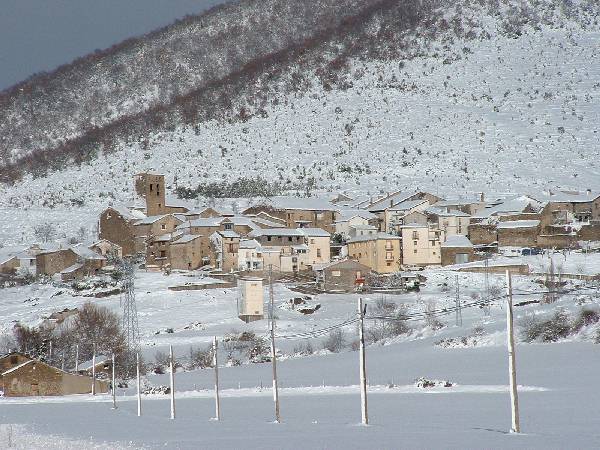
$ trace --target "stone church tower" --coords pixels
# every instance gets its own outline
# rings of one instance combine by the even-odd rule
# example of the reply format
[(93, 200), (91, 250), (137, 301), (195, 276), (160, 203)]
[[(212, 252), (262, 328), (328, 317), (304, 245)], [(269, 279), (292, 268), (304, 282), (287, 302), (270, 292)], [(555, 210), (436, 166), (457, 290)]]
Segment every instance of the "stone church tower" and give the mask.
[(165, 204), (165, 184), (164, 175), (147, 173), (140, 173), (135, 176), (135, 188), (138, 196), (145, 199), (146, 205), (146, 216), (153, 216), (167, 214), (167, 208)]

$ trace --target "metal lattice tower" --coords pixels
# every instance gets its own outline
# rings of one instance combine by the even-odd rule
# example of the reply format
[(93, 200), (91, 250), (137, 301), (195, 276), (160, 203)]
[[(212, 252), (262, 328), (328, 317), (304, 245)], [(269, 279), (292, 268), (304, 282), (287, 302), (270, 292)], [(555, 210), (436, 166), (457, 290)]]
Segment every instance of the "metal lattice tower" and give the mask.
[(132, 267), (128, 267), (125, 271), (125, 275), (121, 283), (122, 290), (121, 299), (121, 303), (123, 311), (123, 321), (122, 326), (126, 341), (127, 351), (127, 370), (129, 373), (129, 368), (134, 366), (131, 364), (136, 353), (139, 352), (140, 345), (139, 342), (139, 333), (137, 309), (136, 305), (134, 283), (134, 273)]

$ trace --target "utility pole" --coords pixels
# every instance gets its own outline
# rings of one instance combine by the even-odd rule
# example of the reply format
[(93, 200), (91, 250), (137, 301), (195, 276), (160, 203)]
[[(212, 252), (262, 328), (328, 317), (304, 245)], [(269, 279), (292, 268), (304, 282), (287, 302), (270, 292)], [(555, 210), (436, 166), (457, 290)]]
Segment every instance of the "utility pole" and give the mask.
[(489, 254), (487, 251), (485, 254), (485, 292), (484, 315), (486, 316), (490, 316), (491, 312), (490, 286), (489, 283)]
[(272, 268), (272, 263), (269, 266), (269, 294), (270, 326), (271, 348), (272, 365), (273, 383), (273, 394), (275, 406), (275, 419), (276, 423), (281, 423), (278, 388), (277, 369), (276, 357), (275, 336), (275, 326), (274, 303), (273, 283)]
[(170, 417), (172, 420), (175, 419), (175, 396), (174, 373), (174, 364), (173, 349), (171, 344), (169, 347), (170, 377), (170, 404), (171, 408)]
[(65, 355), (64, 348), (62, 352), (62, 357), (61, 370), (65, 371)]
[(516, 374), (515, 351), (513, 316), (512, 287), (512, 281), (510, 271), (506, 270), (507, 286), (507, 338), (509, 362), (509, 381), (510, 387), (511, 409), (512, 422), (511, 423), (511, 432), (516, 433), (520, 433), (520, 424), (518, 398)]
[(220, 411), (219, 382), (218, 365), (218, 343), (216, 335), (213, 340), (213, 362), (215, 378), (215, 404), (216, 412), (215, 419), (219, 422), (221, 418)]
[(92, 395), (96, 395), (96, 375), (95, 371), (96, 361), (96, 348), (95, 344), (93, 344), (93, 348), (92, 367)]
[(359, 329), (359, 341), (360, 349), (359, 353), (360, 357), (360, 383), (361, 405), (361, 409), (362, 425), (368, 425), (367, 393), (366, 378), (366, 357), (365, 350), (364, 327), (364, 318), (366, 307), (363, 307), (363, 302), (362, 298), (358, 298), (358, 312), (360, 320)]
[(460, 299), (459, 277), (460, 276), (456, 275), (456, 296), (455, 300), (456, 308), (456, 325), (462, 327), (462, 313)]
[(75, 365), (75, 372), (78, 372), (79, 360), (79, 346), (80, 345), (76, 344), (76, 348)]
[(52, 364), (52, 351), (53, 349), (52, 342), (50, 339), (49, 344), (49, 349), (48, 362), (51, 366)]
[(117, 409), (116, 400), (116, 386), (115, 365), (115, 356), (113, 352), (112, 357), (112, 400), (113, 404), (112, 409)]
[(141, 402), (141, 387), (140, 368), (139, 353), (136, 353), (136, 365), (137, 387), (137, 413), (138, 417), (140, 417), (142, 413)]

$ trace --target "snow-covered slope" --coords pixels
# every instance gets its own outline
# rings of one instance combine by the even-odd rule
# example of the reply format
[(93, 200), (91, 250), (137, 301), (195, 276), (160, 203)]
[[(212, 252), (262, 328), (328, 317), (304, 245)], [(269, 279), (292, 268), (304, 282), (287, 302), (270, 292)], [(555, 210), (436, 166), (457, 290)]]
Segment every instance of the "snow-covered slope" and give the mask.
[[(476, 192), (537, 192), (549, 188), (600, 189), (600, 137), (596, 126), (600, 118), (600, 67), (597, 62), (600, 27), (597, 23), (586, 24), (550, 7), (553, 19), (539, 22), (535, 27), (524, 25), (517, 37), (505, 32), (506, 9), (497, 18), (473, 6), (462, 12), (477, 19), (476, 38), (440, 38), (425, 51), (410, 60), (377, 62), (353, 60), (350, 69), (353, 87), (345, 90), (324, 90), (316, 78), (306, 96), (289, 95), (267, 109), (264, 118), (255, 116), (244, 122), (209, 122), (151, 135), (147, 141), (122, 147), (120, 151), (43, 178), (27, 178), (11, 187), (1, 187), (0, 204), (10, 217), (0, 225), (0, 237), (10, 241), (31, 235), (31, 228), (40, 215), (34, 212), (53, 208), (51, 214), (67, 218), (88, 212), (92, 223), (98, 211), (110, 201), (127, 201), (133, 197), (132, 175), (147, 168), (165, 173), (172, 188), (175, 177), (179, 186), (193, 187), (199, 182), (259, 175), (267, 179), (305, 183), (314, 179), (319, 191), (347, 190), (371, 194), (405, 188), (428, 189), (441, 196), (472, 195)], [(66, 234), (82, 225), (81, 220), (64, 220)], [(74, 212), (72, 204), (85, 204)], [(420, 36), (412, 45), (419, 48)]]

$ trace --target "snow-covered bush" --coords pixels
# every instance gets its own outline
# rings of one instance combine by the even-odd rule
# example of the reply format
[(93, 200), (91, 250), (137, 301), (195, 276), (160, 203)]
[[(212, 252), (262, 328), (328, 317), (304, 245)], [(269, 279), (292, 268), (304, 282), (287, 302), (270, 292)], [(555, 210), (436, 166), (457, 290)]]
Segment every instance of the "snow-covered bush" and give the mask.
[(189, 361), (187, 365), (187, 370), (202, 369), (213, 366), (213, 351), (212, 346), (207, 346), (209, 347), (197, 349), (193, 347), (190, 347)]
[(576, 333), (580, 331), (585, 327), (600, 322), (600, 314), (597, 309), (583, 308), (579, 312), (577, 318), (573, 321), (572, 328), (572, 332)]
[(542, 320), (535, 316), (527, 316), (521, 323), (521, 331), (522, 337), (525, 342), (541, 341), (542, 342), (554, 342), (567, 337), (571, 334), (571, 324), (569, 316), (563, 309), (558, 309), (550, 319)]
[(426, 389), (426, 388), (443, 387), (451, 387), (455, 384), (447, 380), (442, 380), (428, 379), (424, 377), (421, 377), (415, 380), (415, 387)]
[(346, 344), (346, 339), (345, 335), (343, 331), (339, 329), (330, 332), (328, 336), (323, 343), (323, 348), (331, 352), (336, 353), (340, 352), (344, 348)]

